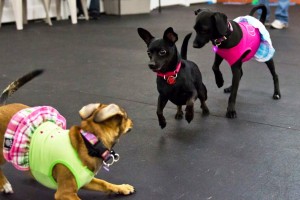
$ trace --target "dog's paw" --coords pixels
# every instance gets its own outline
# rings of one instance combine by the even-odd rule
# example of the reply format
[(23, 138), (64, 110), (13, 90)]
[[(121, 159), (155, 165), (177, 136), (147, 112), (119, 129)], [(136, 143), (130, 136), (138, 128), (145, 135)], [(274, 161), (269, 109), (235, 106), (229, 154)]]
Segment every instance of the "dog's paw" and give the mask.
[(135, 193), (135, 188), (132, 186), (128, 184), (121, 184), (123, 185), (118, 185), (117, 193), (120, 194), (125, 195), (129, 195)]
[(275, 100), (279, 100), (281, 97), (280, 93), (274, 93), (273, 96), (274, 101)]
[(224, 89), (224, 93), (231, 93), (232, 86), (228, 86), (230, 87)]
[(226, 116), (226, 117), (231, 119), (236, 118), (237, 118), (237, 114), (235, 110), (231, 110), (233, 111), (227, 111)]
[(185, 118), (188, 123), (189, 123), (193, 120), (194, 114), (194, 110), (193, 106), (187, 106), (186, 109)]
[(0, 190), (0, 192), (3, 192), (5, 194), (13, 194), (14, 192), (10, 183), (8, 182), (4, 184)]
[(159, 124), (161, 128), (161, 129), (165, 128), (167, 123), (166, 122), (165, 117), (162, 115), (158, 115), (158, 118)]
[(177, 120), (181, 120), (183, 117), (183, 111), (180, 111), (176, 113), (175, 118)]
[(159, 119), (159, 124), (161, 128), (161, 129), (165, 128), (167, 123), (166, 122), (165, 118), (161, 119)]
[(210, 112), (208, 108), (206, 107), (207, 108), (202, 108), (202, 115), (204, 116), (208, 116)]
[(224, 81), (223, 78), (218, 78), (217, 80), (216, 78), (216, 83), (218, 87), (219, 88), (220, 88), (224, 85)]
[(222, 74), (219, 70), (215, 70), (217, 71), (214, 71), (215, 75), (215, 80), (218, 87), (219, 88), (221, 88), (224, 84), (224, 80)]
[(166, 127), (166, 122), (162, 123), (159, 123), (160, 126), (162, 130), (163, 129)]
[(164, 118), (159, 118), (159, 124), (161, 128), (161, 129), (165, 128), (167, 123), (166, 122), (165, 118), (163, 117)]

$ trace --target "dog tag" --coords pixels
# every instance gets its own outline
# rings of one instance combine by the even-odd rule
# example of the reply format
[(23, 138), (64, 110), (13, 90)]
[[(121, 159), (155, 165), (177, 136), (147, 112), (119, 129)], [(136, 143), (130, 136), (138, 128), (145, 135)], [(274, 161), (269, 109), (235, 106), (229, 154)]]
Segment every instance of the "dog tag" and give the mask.
[(176, 82), (176, 77), (172, 76), (169, 76), (167, 79), (167, 83), (171, 85), (174, 85)]
[(4, 143), (4, 147), (8, 149), (11, 149), (13, 143), (13, 139), (11, 139), (5, 138)]
[(109, 172), (109, 167), (105, 166), (103, 166), (104, 169), (108, 172)]

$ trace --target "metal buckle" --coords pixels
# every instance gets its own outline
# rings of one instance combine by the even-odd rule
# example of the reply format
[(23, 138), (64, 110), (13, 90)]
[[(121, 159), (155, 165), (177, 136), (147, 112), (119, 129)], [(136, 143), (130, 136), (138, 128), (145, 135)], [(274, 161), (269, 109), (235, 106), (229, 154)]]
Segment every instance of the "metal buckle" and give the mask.
[[(176, 71), (174, 71), (175, 75), (176, 76), (170, 76), (167, 78), (172, 77), (175, 79), (177, 78), (177, 74)], [(167, 80), (166, 75), (163, 76), (164, 80)]]
[(216, 46), (218, 46), (222, 43), (221, 42), (217, 40), (219, 39), (215, 39), (214, 42)]
[(109, 167), (114, 164), (114, 163), (119, 161), (120, 157), (119, 154), (118, 154), (113, 151), (109, 152), (111, 153), (106, 161), (104, 159), (103, 162), (104, 168), (108, 171), (109, 171)]
[(214, 42), (216, 46), (222, 45), (221, 44), (222, 42), (228, 38), (225, 36), (221, 37), (223, 38), (215, 39)]

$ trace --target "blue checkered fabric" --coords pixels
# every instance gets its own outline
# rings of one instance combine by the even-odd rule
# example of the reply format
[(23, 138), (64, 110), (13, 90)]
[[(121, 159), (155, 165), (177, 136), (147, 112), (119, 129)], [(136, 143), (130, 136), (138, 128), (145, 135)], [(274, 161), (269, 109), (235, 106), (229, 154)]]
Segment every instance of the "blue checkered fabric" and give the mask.
[(239, 22), (246, 22), (250, 24), (256, 28), (258, 28), (261, 36), (261, 42), (259, 47), (255, 55), (254, 56), (255, 59), (260, 62), (265, 62), (269, 60), (274, 56), (275, 50), (272, 45), (272, 41), (271, 41), (269, 32), (267, 30), (263, 24), (257, 19), (253, 17), (248, 15), (249, 16), (244, 16), (236, 18), (234, 21)]

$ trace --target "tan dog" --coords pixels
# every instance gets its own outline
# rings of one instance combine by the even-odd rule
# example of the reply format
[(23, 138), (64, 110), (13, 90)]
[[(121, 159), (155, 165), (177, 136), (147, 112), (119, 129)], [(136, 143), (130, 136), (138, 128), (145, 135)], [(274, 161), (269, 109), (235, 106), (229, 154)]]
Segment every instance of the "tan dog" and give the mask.
[[(120, 136), (130, 131), (133, 125), (132, 121), (128, 117), (126, 112), (116, 104), (112, 104), (106, 105), (98, 103), (85, 106), (79, 111), (80, 116), (82, 120), (80, 125), (71, 127), (70, 130), (64, 130), (59, 127), (55, 127), (58, 131), (60, 136), (63, 133), (67, 133), (67, 139), (70, 144), (63, 144), (67, 146), (70, 145), (79, 161), (84, 170), (91, 172), (91, 177), (86, 184), (81, 184), (73, 173), (73, 167), (65, 161), (59, 162), (54, 165), (50, 174), (54, 185), (57, 184), (56, 187), (55, 199), (80, 199), (77, 194), (79, 187), (90, 190), (127, 195), (135, 192), (134, 187), (128, 184), (116, 185), (94, 177), (104, 163), (107, 167), (114, 162), (118, 160), (119, 156), (112, 151), (112, 147), (116, 144)], [(0, 145), (0, 152), (7, 151), (7, 147), (12, 148), (15, 141), (9, 143), (7, 139), (7, 134), (5, 134), (10, 127), (9, 123), (16, 113), (22, 112), (27, 109), (37, 108), (31, 107), (21, 104), (14, 103), (0, 106)], [(15, 91), (21, 86), (42, 72), (34, 71), (18, 80), (13, 82), (3, 93), (1, 97), (1, 104), (6, 101), (7, 97)], [(37, 169), (33, 167), (35, 161), (31, 158), (34, 154), (44, 150), (44, 148), (48, 144), (42, 144), (43, 149), (34, 148), (30, 148), (29, 169), (34, 178), (39, 181)], [(12, 187), (4, 175), (0, 167), (0, 190), (6, 193), (13, 193)], [(41, 137), (46, 134), (38, 127), (32, 136), (30, 143), (34, 143), (33, 140), (37, 140), (37, 137)], [(0, 166), (6, 162), (5, 153), (0, 153)], [(51, 126), (57, 126), (51, 122), (46, 122), (40, 126), (47, 124)], [(47, 131), (55, 137), (54, 129)], [(79, 174), (84, 173), (82, 170)], [(37, 161), (39, 167), (39, 161)]]

